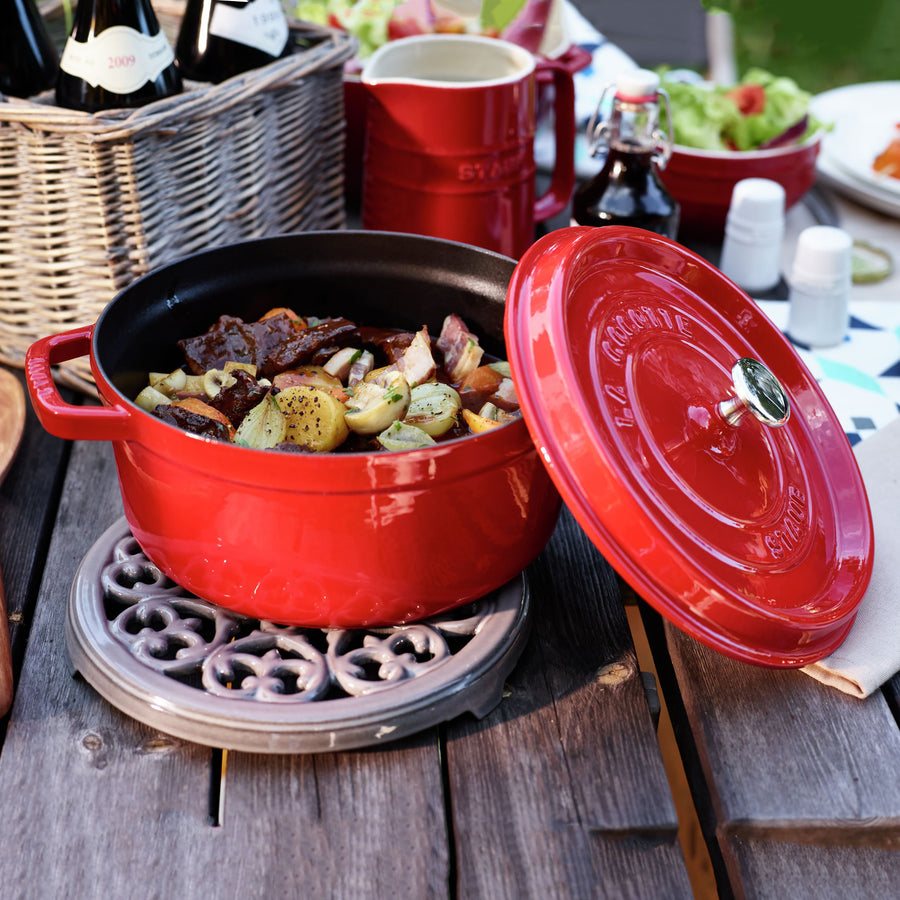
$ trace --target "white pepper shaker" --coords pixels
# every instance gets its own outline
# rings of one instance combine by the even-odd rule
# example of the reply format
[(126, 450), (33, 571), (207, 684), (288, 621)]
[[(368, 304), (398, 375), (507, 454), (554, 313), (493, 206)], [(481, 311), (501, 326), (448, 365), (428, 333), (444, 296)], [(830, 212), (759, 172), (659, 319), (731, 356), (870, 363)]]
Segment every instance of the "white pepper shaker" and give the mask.
[(797, 342), (810, 347), (826, 347), (838, 345), (846, 336), (849, 320), (849, 301), (852, 279), (852, 237), (842, 229), (830, 226), (813, 226), (802, 231), (799, 237), (790, 279), (788, 335)]
[(780, 282), (781, 247), (785, 228), (785, 190), (779, 183), (763, 178), (748, 178), (740, 181), (734, 186), (726, 221), (725, 234), (719, 267), (723, 274), (748, 293), (767, 291)]

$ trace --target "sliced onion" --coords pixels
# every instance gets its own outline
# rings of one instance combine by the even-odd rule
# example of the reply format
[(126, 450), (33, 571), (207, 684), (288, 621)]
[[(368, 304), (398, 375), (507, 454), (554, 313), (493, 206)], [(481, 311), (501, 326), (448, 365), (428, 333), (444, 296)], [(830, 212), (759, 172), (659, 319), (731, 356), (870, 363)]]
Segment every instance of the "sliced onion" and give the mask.
[(455, 425), (462, 404), (459, 395), (451, 386), (438, 382), (428, 382), (411, 388), (411, 399), (404, 423), (417, 427), (433, 437), (443, 435)]
[(756, 148), (762, 150), (775, 148), (788, 145), (797, 142), (805, 133), (808, 127), (808, 116), (804, 115), (799, 121), (771, 139), (761, 144)]
[(391, 451), (407, 450), (429, 446), (436, 443), (433, 437), (420, 428), (397, 421), (378, 435), (377, 439), (384, 448)]

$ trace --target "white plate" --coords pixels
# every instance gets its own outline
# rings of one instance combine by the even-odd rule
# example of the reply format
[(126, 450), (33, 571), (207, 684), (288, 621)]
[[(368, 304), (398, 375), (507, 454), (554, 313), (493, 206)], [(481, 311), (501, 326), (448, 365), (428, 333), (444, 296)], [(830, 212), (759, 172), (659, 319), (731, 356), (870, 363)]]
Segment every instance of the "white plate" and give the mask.
[(830, 137), (829, 153), (834, 157), (834, 161), (856, 178), (880, 189), (900, 195), (900, 179), (873, 170), (874, 160), (891, 142), (900, 136), (897, 124), (900, 119), (900, 107), (891, 109), (875, 110), (858, 113), (854, 116), (845, 116), (840, 119)]
[(818, 173), (827, 184), (858, 202), (900, 218), (900, 180), (879, 176), (871, 170), (871, 161), (885, 147), (892, 136), (893, 128), (900, 119), (900, 80), (850, 85), (822, 93), (813, 98), (810, 109), (821, 121), (833, 123), (833, 129), (824, 136), (817, 164)]

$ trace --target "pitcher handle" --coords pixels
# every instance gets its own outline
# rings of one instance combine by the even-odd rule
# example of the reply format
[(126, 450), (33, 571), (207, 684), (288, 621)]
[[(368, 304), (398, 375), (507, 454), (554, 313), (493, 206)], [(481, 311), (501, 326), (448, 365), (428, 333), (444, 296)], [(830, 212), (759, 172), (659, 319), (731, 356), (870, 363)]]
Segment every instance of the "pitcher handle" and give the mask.
[(553, 176), (547, 191), (534, 201), (534, 222), (542, 222), (561, 212), (569, 204), (575, 185), (575, 96), (573, 71), (581, 67), (579, 59), (573, 64), (572, 60), (562, 58), (558, 60), (542, 59), (536, 65), (535, 75), (537, 84), (552, 84), (554, 88), (553, 115), (555, 142), (555, 158)]
[(25, 369), (27, 384), (33, 407), (41, 424), (49, 433), (65, 439), (122, 440), (131, 436), (131, 412), (125, 407), (78, 406), (64, 401), (52, 376), (52, 366), (73, 359), (89, 355), (93, 325), (89, 325), (37, 340), (26, 352)]

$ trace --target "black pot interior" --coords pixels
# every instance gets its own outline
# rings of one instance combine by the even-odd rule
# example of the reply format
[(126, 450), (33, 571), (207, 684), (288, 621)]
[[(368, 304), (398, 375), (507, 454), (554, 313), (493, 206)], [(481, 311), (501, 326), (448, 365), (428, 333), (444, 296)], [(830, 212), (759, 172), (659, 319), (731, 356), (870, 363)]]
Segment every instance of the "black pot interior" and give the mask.
[(439, 335), (444, 316), (455, 311), (478, 336), (487, 352), (504, 359), (503, 320), (506, 291), (516, 262), (506, 257), (466, 245), (420, 236), (359, 231), (331, 231), (295, 234), (250, 241), (199, 253), (151, 272), (120, 292), (101, 314), (94, 331), (94, 357), (105, 377), (130, 399), (146, 384), (148, 371), (172, 371), (184, 362), (176, 341), (205, 332), (223, 313), (254, 321), (272, 307), (288, 306), (301, 315), (342, 316), (361, 324), (417, 330), (426, 324), (433, 339)]

